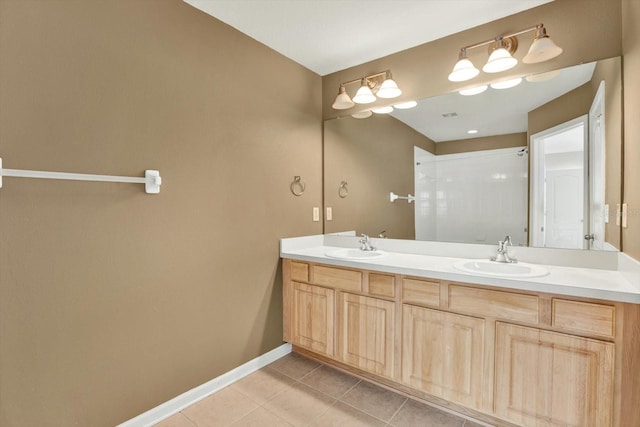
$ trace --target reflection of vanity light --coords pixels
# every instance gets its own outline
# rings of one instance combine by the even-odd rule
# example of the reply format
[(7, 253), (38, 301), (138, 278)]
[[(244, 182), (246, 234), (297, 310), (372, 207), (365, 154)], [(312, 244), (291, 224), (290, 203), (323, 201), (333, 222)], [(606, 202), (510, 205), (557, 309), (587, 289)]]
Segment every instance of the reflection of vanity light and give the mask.
[(503, 180), (507, 179), (507, 175), (505, 174), (496, 173), (491, 175), (491, 178), (495, 180)]
[(472, 130), (468, 130), (467, 133), (470, 134), (477, 134), (478, 132), (478, 130), (476, 129), (470, 129)]
[(475, 87), (468, 89), (461, 90), (458, 92), (462, 95), (467, 96), (475, 95), (483, 92), (489, 87), (486, 85), (482, 85), (480, 86)]
[(360, 119), (364, 119), (369, 117), (372, 116), (372, 112), (369, 110), (367, 110), (365, 111), (353, 114), (352, 115), (353, 118)]
[(509, 80), (493, 83), (489, 85), (494, 89), (506, 89), (511, 88), (516, 86), (522, 82), (522, 78), (517, 78)]
[(527, 82), (538, 82), (547, 81), (552, 79), (560, 75), (561, 71), (562, 70), (555, 70), (547, 72), (531, 75), (526, 77)]
[(370, 111), (372, 111), (377, 114), (387, 114), (392, 112), (393, 111), (393, 107), (391, 106), (384, 106), (386, 107), (374, 108)]
[(408, 101), (406, 102), (395, 104), (392, 106), (398, 109), (409, 109), (414, 107), (417, 106), (417, 102), (415, 101)]

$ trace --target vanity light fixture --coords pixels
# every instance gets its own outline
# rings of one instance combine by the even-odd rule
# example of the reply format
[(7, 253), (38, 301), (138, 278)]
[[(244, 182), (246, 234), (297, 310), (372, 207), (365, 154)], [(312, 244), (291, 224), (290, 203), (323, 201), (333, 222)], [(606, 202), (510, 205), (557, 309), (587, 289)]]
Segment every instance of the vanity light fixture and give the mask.
[(519, 61), (511, 55), (517, 50), (518, 44), (516, 36), (529, 32), (535, 31), (534, 40), (527, 54), (523, 59), (523, 62), (528, 64), (546, 61), (556, 57), (561, 54), (563, 50), (554, 43), (549, 37), (543, 24), (537, 24), (537, 25), (518, 31), (500, 36), (478, 43), (461, 48), (458, 56), (458, 60), (448, 78), (450, 81), (457, 82), (469, 80), (477, 76), (480, 72), (467, 57), (467, 50), (489, 45), (490, 55), (488, 61), (481, 69), (487, 73), (495, 73), (504, 71), (514, 67)]
[(522, 78), (521, 77), (509, 80), (492, 83), (489, 85), (494, 89), (506, 89), (511, 88), (516, 86), (522, 82)]
[[(402, 92), (398, 87), (396, 83), (393, 79), (390, 70), (370, 75), (339, 84), (339, 92), (332, 107), (339, 110), (351, 108), (356, 104), (367, 104), (375, 102), (379, 98), (394, 98), (400, 96)], [(346, 86), (360, 82), (360, 86), (352, 100), (346, 92)]]
[(486, 85), (480, 85), (482, 86), (477, 86), (472, 88), (460, 90), (459, 93), (460, 94), (464, 96), (470, 96), (474, 95), (479, 94), (487, 90), (488, 86)]

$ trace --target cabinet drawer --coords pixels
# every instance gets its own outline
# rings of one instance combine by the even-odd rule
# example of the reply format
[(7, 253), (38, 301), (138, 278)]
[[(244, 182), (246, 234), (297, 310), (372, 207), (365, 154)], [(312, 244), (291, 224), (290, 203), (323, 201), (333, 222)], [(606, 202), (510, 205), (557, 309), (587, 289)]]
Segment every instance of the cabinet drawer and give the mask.
[(571, 331), (581, 332), (610, 337), (615, 336), (615, 307), (606, 305), (558, 299), (553, 299), (552, 304), (552, 326)]
[(316, 284), (354, 292), (362, 292), (362, 272), (331, 267), (315, 265), (312, 268), (313, 275), (312, 280)]
[(291, 279), (295, 281), (299, 281), (308, 282), (309, 280), (309, 267), (307, 263), (298, 262), (294, 261), (291, 261)]
[(449, 285), (449, 307), (450, 309), (483, 316), (492, 317), (532, 323), (538, 323), (539, 313), (539, 300), (537, 296), (490, 290), (471, 288), (463, 286), (453, 285)]
[(415, 279), (403, 278), (402, 285), (402, 294), (403, 302), (429, 306), (434, 307), (439, 307), (440, 303), (440, 287), (439, 282)]
[(369, 286), (368, 293), (373, 296), (378, 296), (382, 297), (395, 298), (395, 276), (373, 273), (369, 273)]

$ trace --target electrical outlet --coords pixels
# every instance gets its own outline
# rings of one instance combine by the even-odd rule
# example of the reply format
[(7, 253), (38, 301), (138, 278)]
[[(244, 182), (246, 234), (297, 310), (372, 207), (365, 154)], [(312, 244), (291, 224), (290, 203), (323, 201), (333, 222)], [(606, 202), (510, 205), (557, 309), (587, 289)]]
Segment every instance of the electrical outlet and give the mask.
[(313, 221), (315, 222), (319, 222), (320, 218), (320, 208), (318, 207), (313, 207), (313, 212), (312, 217), (313, 215)]
[(332, 221), (332, 209), (331, 207), (327, 207), (326, 210), (326, 220), (328, 221)]
[(616, 204), (616, 226), (620, 226), (621, 216), (621, 206), (620, 204)]
[(622, 205), (622, 226), (623, 228), (627, 228), (627, 221), (628, 213), (627, 204), (625, 203), (623, 204)]
[(604, 207), (604, 223), (607, 224), (609, 223), (609, 217), (610, 213), (609, 204), (605, 204)]

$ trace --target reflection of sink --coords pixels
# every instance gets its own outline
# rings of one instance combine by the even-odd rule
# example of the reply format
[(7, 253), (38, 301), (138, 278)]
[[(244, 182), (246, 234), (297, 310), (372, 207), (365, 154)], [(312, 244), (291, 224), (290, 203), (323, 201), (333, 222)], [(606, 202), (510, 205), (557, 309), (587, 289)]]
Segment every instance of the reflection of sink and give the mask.
[(328, 257), (340, 259), (347, 259), (351, 260), (366, 259), (376, 258), (382, 256), (384, 252), (376, 251), (365, 251), (358, 249), (350, 249), (347, 248), (343, 249), (339, 249), (328, 251), (324, 254)]
[(487, 260), (464, 260), (454, 264), (453, 267), (458, 270), (469, 273), (487, 276), (515, 278), (529, 278), (540, 277), (548, 275), (549, 271), (543, 267), (536, 265), (521, 263), (503, 263)]

